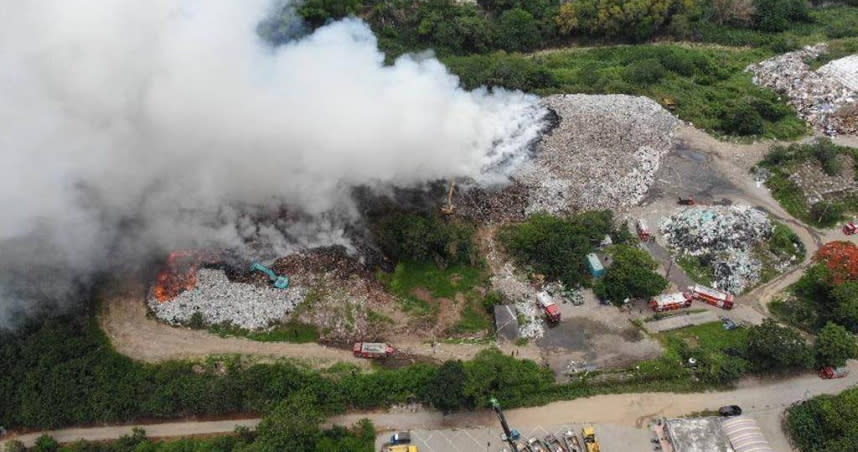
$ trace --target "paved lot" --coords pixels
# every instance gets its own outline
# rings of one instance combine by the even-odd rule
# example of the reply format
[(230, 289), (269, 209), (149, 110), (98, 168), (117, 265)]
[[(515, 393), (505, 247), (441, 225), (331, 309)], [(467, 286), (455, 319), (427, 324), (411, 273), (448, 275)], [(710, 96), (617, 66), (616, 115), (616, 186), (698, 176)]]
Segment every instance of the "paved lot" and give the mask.
[[(440, 430), (411, 430), (412, 442), (419, 447), (420, 452), (498, 452), (510, 447), (500, 439), (501, 431), (499, 424), (497, 428), (452, 429)], [(641, 429), (612, 425), (596, 425), (597, 438), (600, 442), (604, 452), (649, 452), (653, 450), (650, 439), (654, 437), (653, 433), (646, 429)], [(560, 424), (546, 427), (538, 426), (520, 429), (523, 439), (534, 437), (541, 439), (550, 433), (554, 434), (561, 439), (564, 431), (571, 430), (580, 438), (582, 424)], [(393, 432), (386, 432), (379, 435), (377, 442), (377, 449), (382, 450), (385, 443)]]

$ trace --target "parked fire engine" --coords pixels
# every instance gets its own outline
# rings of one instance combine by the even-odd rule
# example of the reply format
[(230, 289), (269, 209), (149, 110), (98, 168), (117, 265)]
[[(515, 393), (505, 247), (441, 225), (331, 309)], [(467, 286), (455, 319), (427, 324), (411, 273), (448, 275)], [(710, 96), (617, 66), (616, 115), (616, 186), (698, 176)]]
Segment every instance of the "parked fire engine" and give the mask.
[(649, 306), (656, 312), (662, 312), (690, 307), (693, 299), (691, 294), (687, 292), (674, 292), (676, 293), (663, 294), (655, 297), (649, 302)]
[(560, 322), (561, 318), (560, 308), (554, 301), (552, 296), (544, 291), (537, 293), (537, 301), (540, 307), (543, 311), (549, 323), (556, 323)]
[(644, 219), (638, 219), (636, 222), (636, 228), (638, 236), (641, 241), (648, 241), (652, 239), (652, 234), (647, 224)]
[(728, 310), (733, 308), (734, 302), (734, 296), (728, 292), (696, 284), (688, 288), (695, 299), (705, 302), (714, 306)]

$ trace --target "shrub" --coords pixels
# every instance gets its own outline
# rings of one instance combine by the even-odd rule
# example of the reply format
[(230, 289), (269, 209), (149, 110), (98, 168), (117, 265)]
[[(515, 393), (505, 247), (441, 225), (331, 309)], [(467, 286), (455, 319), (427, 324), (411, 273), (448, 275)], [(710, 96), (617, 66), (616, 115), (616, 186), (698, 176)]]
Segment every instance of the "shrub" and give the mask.
[(829, 322), (819, 332), (814, 348), (817, 366), (821, 367), (828, 366), (841, 366), (845, 364), (846, 360), (858, 357), (858, 345), (854, 336), (850, 333), (842, 326)]
[(666, 74), (665, 68), (658, 59), (652, 58), (638, 61), (633, 63), (626, 68), (623, 74), (623, 78), (630, 83), (647, 85), (655, 83), (661, 80)]
[(769, 32), (777, 32), (786, 30), (789, 26), (791, 22), (800, 21), (806, 21), (810, 19), (809, 8), (806, 0), (755, 0), (755, 7), (754, 24), (757, 29)]
[(730, 132), (740, 135), (758, 135), (764, 133), (765, 127), (761, 115), (753, 106), (745, 102), (735, 102), (728, 105), (721, 115), (721, 128), (723, 131)]
[(534, 48), (541, 42), (540, 33), (536, 21), (531, 13), (518, 7), (504, 12), (501, 16), (498, 23), (498, 42), (502, 48), (512, 51), (526, 51)]

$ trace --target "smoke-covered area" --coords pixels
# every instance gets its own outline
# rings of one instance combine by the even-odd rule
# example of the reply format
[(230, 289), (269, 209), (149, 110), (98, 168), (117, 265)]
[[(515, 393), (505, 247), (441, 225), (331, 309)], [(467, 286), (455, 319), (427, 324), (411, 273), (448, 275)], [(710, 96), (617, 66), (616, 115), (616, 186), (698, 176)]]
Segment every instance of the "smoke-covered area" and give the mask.
[[(81, 0), (7, 2), (0, 17), (0, 141), (0, 211), (0, 271), (0, 326), (31, 307), (34, 299), (61, 301), (95, 272), (118, 268), (173, 247), (218, 245), (283, 254), (293, 248), (348, 243), (343, 228), (356, 213), (349, 195), (355, 186), (409, 186), (453, 176), (495, 181), (538, 135), (544, 113), (535, 97), (512, 91), (465, 91), (441, 63), (429, 55), (405, 55), (388, 67), (367, 24), (353, 18), (333, 23), (299, 39), (275, 47), (263, 41), (256, 32), (272, 5), (268, 0), (150, 1), (108, 0), (94, 4)], [(259, 217), (281, 219), (260, 224)], [(268, 215), (286, 208), (288, 215)]]

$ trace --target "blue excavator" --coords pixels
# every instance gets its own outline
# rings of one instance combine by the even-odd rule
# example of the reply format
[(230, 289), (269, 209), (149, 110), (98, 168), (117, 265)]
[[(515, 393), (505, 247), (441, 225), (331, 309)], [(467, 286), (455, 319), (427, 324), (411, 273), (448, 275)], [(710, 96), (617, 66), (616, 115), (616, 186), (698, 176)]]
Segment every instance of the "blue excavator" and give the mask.
[(290, 282), (289, 278), (284, 275), (278, 275), (270, 268), (258, 262), (253, 262), (250, 268), (251, 271), (257, 271), (266, 274), (270, 279), (275, 287), (279, 289), (288, 289)]

